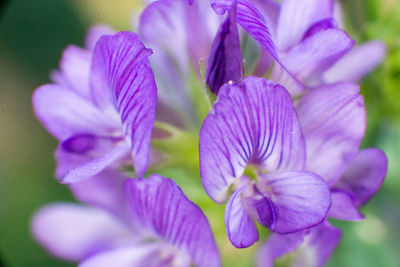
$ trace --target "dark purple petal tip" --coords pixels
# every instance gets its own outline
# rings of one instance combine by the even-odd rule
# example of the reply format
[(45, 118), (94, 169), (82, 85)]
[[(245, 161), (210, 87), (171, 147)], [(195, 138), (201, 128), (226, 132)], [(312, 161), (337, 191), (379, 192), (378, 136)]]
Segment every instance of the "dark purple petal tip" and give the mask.
[(240, 42), (236, 21), (236, 8), (233, 8), (229, 11), (229, 15), (225, 22), (221, 26), (212, 44), (209, 57), (208, 59), (205, 80), (211, 91), (217, 94), (221, 86), (228, 81), (238, 81), (242, 75), (242, 70)]

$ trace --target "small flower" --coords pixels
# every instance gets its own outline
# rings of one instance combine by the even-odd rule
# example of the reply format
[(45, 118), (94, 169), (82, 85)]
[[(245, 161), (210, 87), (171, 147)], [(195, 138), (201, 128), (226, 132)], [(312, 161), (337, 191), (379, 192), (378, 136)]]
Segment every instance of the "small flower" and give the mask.
[(254, 69), (254, 74), (264, 76), (271, 66), (272, 62), (277, 62), (273, 66), (270, 79), (275, 82), (282, 84), (293, 96), (299, 95), (305, 88), (322, 84), (343, 81), (357, 81), (382, 61), (385, 54), (384, 44), (378, 41), (371, 42), (361, 46), (353, 48), (354, 42), (345, 31), (338, 28), (333, 8), (340, 8), (331, 0), (321, 0), (300, 1), (290, 0), (284, 1), (280, 4), (274, 1), (232, 0), (211, 0), (212, 5), (217, 13), (222, 14), (236, 6), (237, 10), (237, 21), (263, 48), (259, 56), (259, 60)]
[[(36, 115), (50, 132), (59, 140), (60, 144), (57, 152), (59, 175), (65, 183), (75, 182), (95, 175), (108, 166), (119, 166), (132, 158), (136, 174), (140, 177), (144, 175), (149, 159), (150, 140), (155, 116), (157, 90), (150, 64), (147, 58), (152, 52), (144, 46), (136, 34), (129, 32), (121, 32), (114, 35), (106, 35), (101, 37), (93, 51), (71, 47), (65, 52), (62, 64), (62, 70), (56, 75), (58, 83), (45, 85), (37, 89), (33, 96), (34, 107)], [(75, 161), (84, 161), (76, 166)], [(70, 170), (64, 166), (71, 166)]]
[[(236, 247), (247, 247), (254, 243), (259, 238), (253, 219), (277, 233), (289, 233), (313, 226), (323, 221), (331, 204), (329, 190), (323, 179), (316, 174), (304, 171), (306, 156), (305, 144), (299, 122), (289, 94), (282, 86), (272, 83), (265, 79), (252, 77), (247, 77), (240, 83), (226, 84), (220, 90), (217, 101), (204, 122), (200, 134), (200, 172), (204, 188), (210, 197), (215, 201), (220, 203), (226, 201), (231, 187), (234, 191), (226, 206), (225, 215), (226, 229), (230, 240)], [(252, 165), (255, 170), (253, 180), (243, 177), (245, 173)]]
[[(220, 266), (220, 257), (208, 221), (202, 212), (196, 205), (189, 201), (174, 181), (154, 174), (147, 179), (127, 179), (124, 186), (125, 197), (123, 202), (116, 203), (118, 208), (111, 212), (105, 209), (74, 204), (53, 204), (45, 207), (36, 213), (32, 223), (32, 227), (35, 238), (47, 249), (56, 256), (61, 258), (80, 262), (79, 266), (87, 267), (92, 266), (191, 266)], [(116, 187), (107, 187), (123, 196), (123, 191), (118, 182)], [(89, 189), (88, 184), (84, 184), (85, 188)], [(81, 182), (73, 184), (77, 187)], [(90, 185), (95, 185), (97, 179)], [(96, 192), (96, 187), (91, 188)]]

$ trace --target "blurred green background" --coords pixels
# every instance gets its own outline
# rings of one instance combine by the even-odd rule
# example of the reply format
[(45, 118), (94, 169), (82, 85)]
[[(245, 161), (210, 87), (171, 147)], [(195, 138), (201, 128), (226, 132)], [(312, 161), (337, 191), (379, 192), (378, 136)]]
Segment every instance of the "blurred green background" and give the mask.
[[(35, 210), (48, 203), (56, 201), (74, 201), (68, 189), (53, 178), (54, 164), (53, 151), (57, 143), (44, 129), (35, 118), (32, 111), (31, 96), (34, 89), (41, 85), (49, 82), (49, 74), (51, 70), (57, 69), (62, 51), (68, 44), (83, 45), (86, 30), (92, 23), (107, 23), (119, 30), (131, 30), (131, 14), (139, 11), (138, 1), (130, 0), (15, 0), (0, 2), (0, 262), (0, 266), (73, 266), (74, 264), (63, 262), (53, 258), (34, 242), (30, 234), (29, 221)], [(368, 128), (363, 147), (379, 147), (385, 151), (389, 159), (389, 172), (380, 192), (362, 210), (368, 219), (357, 223), (332, 221), (345, 232), (340, 246), (330, 261), (328, 266), (379, 266), (396, 267), (400, 266), (400, 93), (400, 2), (396, 0), (342, 0), (345, 13), (346, 28), (358, 44), (373, 39), (381, 39), (387, 43), (388, 53), (386, 61), (362, 82), (362, 92), (365, 97), (368, 115)], [(222, 251), (223, 255), (237, 256), (231, 260), (239, 259), (242, 252)]]

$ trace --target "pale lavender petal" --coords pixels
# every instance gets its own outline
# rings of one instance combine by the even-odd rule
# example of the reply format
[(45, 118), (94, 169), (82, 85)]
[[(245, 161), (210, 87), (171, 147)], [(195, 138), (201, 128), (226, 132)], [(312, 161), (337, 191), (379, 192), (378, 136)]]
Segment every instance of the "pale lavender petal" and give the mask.
[(186, 8), (185, 17), (186, 20), (185, 23), (187, 38), (187, 43), (190, 54), (189, 54), (192, 62), (196, 71), (200, 76), (200, 61), (204, 60), (208, 57), (213, 37), (215, 36), (219, 26), (222, 22), (220, 17), (215, 14), (208, 1), (193, 1), (193, 3)]
[(129, 154), (129, 147), (125, 143), (121, 143), (111, 150), (103, 155), (93, 159), (67, 172), (64, 177), (60, 178), (62, 183), (73, 183), (78, 182), (91, 177), (99, 173), (111, 164), (120, 159), (126, 158)]
[(97, 25), (91, 26), (87, 34), (85, 42), (85, 46), (87, 50), (93, 51), (99, 39), (104, 35), (111, 35), (115, 33), (116, 32), (111, 26), (103, 24), (99, 24)]
[(52, 76), (55, 77), (61, 77), (54, 80), (59, 83), (72, 90), (82, 97), (86, 99), (90, 99), (89, 80), (90, 67), (92, 55), (90, 51), (73, 45), (69, 45), (63, 52), (62, 58), (60, 64), (60, 70), (58, 76)]
[(107, 135), (118, 129), (118, 124), (116, 124), (114, 120), (103, 113), (88, 101), (73, 91), (58, 85), (47, 84), (42, 86), (35, 91), (33, 95), (33, 102), (35, 114), (40, 121), (41, 121), (48, 131), (61, 141), (62, 141), (76, 134), (91, 133), (103, 135)]
[(343, 16), (342, 3), (341, 5), (340, 1), (335, 1), (334, 4), (334, 9), (333, 16), (335, 20), (336, 20), (338, 24), (338, 28), (342, 28), (341, 29), (345, 28)]
[(378, 65), (383, 61), (386, 55), (386, 48), (385, 44), (380, 41), (373, 41), (355, 47), (346, 54), (330, 68), (323, 74), (323, 80), (327, 83), (331, 83), (341, 81), (345, 81), (356, 82), (360, 80), (371, 71)]
[[(156, 53), (151, 59), (151, 61), (156, 60), (160, 52), (165, 51), (176, 63), (179, 66), (178, 69), (186, 72), (189, 65), (189, 58), (186, 40), (185, 17), (186, 6), (189, 5), (184, 1), (156, 1), (147, 6), (140, 16), (140, 22), (139, 27), (140, 35), (146, 45), (153, 48)], [(152, 64), (156, 70), (155, 72), (158, 76), (158, 68), (156, 64)]]
[(93, 177), (90, 178), (83, 181), (70, 184), (70, 187), (74, 195), (79, 201), (105, 209), (106, 209), (115, 214), (120, 215), (124, 214), (124, 196), (123, 181), (127, 178), (122, 173), (111, 169), (106, 169), (101, 172)]
[(221, 26), (212, 44), (209, 57), (208, 58), (205, 80), (212, 92), (217, 94), (222, 85), (229, 81), (238, 81), (242, 75), (242, 60), (239, 35), (236, 22), (236, 8), (232, 8), (229, 12), (228, 18), (226, 20)]
[(311, 25), (321, 20), (333, 16), (333, 0), (304, 0), (300, 1), (296, 0), (284, 0), (282, 2), (280, 15), (278, 23), (276, 44), (280, 51), (284, 51), (296, 45), (302, 38)]
[(274, 267), (274, 261), (278, 258), (284, 255), (293, 251), (301, 245), (304, 241), (304, 235), (305, 235), (304, 231), (299, 231), (295, 233), (282, 235), (283, 234), (272, 233), (266, 242), (262, 245), (257, 254), (257, 267)]
[(51, 253), (56, 256), (63, 259), (77, 261), (81, 260), (96, 253), (116, 247), (125, 242), (129, 237), (127, 228), (111, 215), (99, 209), (85, 207), (73, 204), (60, 203), (46, 206), (37, 212), (32, 219), (32, 232), (36, 240)]
[(136, 174), (141, 178), (144, 174), (148, 165), (150, 146), (150, 142), (156, 109), (157, 95), (157, 90), (153, 74), (147, 57), (152, 53), (149, 49), (146, 49), (137, 35), (131, 32), (121, 32), (111, 36), (107, 35), (102, 37), (97, 44), (94, 52), (91, 73), (91, 79), (92, 93), (96, 100), (98, 105), (107, 107), (111, 101), (119, 114), (122, 124), (124, 133), (130, 144)]
[(332, 201), (332, 205), (329, 211), (328, 216), (336, 219), (354, 221), (358, 221), (363, 219), (364, 217), (358, 210), (355, 204), (355, 199), (353, 199), (351, 195), (347, 194), (344, 190), (333, 189), (331, 192)]
[(233, 3), (237, 4), (237, 21), (262, 47), (268, 51), (273, 58), (277, 61), (280, 71), (279, 80), (273, 80), (282, 84), (293, 96), (297, 95), (303, 91), (303, 86), (288, 70), (285, 65), (283, 65), (279, 57), (268, 26), (263, 15), (260, 11), (261, 9), (256, 7), (253, 2), (245, 0), (239, 0), (235, 1), (229, 0), (212, 0), (212, 4), (217, 13), (222, 13), (231, 8)]
[(328, 185), (331, 186), (340, 178), (357, 152), (361, 141), (364, 135), (366, 125), (365, 116), (365, 109), (362, 96), (358, 94), (359, 90), (359, 85), (348, 83), (336, 83), (338, 84), (326, 85), (310, 90), (300, 101), (297, 109), (306, 142), (307, 152), (307, 157), (306, 170), (314, 172), (318, 174), (327, 181)]
[(240, 83), (226, 84), (220, 89), (217, 102), (204, 121), (200, 133), (199, 151), (200, 155), (200, 173), (205, 190), (214, 201), (221, 202), (226, 200), (228, 187), (236, 178), (240, 177), (248, 164), (254, 164), (269, 172), (288, 169), (299, 170), (303, 167), (305, 156), (305, 149), (302, 134), (290, 96), (284, 88), (263, 78), (247, 77)]
[(335, 187), (341, 188), (349, 193), (354, 199), (356, 207), (362, 205), (368, 202), (371, 197), (377, 192), (384, 180), (387, 170), (388, 162), (384, 152), (379, 149), (370, 148), (368, 149), (361, 150), (355, 157), (339, 182)]
[[(215, 34), (219, 25), (217, 16), (212, 11), (211, 7), (207, 1), (196, 1), (191, 5), (186, 2), (188, 1), (176, 0), (155, 1), (147, 7), (142, 14), (140, 20), (140, 32), (145, 44), (165, 50), (174, 58), (180, 67), (188, 66), (188, 59), (190, 58), (194, 64), (197, 70), (200, 58), (206, 58), (211, 44), (212, 38)], [(175, 42), (170, 42), (172, 38)]]
[(259, 250), (257, 258), (257, 267), (273, 267), (276, 259), (290, 252), (295, 251), (291, 260), (291, 266), (311, 266), (320, 267), (324, 266), (340, 241), (341, 235), (341, 231), (337, 228), (333, 227), (326, 221), (311, 229), (287, 235), (272, 234), (268, 240)]
[(217, 30), (220, 18), (212, 10), (208, 1), (196, 1), (195, 5), (188, 5), (187, 1), (177, 0), (171, 1), (157, 1), (152, 3), (145, 8), (140, 17), (139, 32), (145, 44), (153, 49), (155, 53), (150, 59), (157, 81), (159, 89), (158, 93), (159, 99), (167, 103), (183, 114), (187, 114), (188, 118), (194, 118), (193, 110), (188, 89), (187, 77), (194, 66), (200, 78), (199, 61), (202, 57), (206, 61), (213, 37)]
[(134, 267), (147, 266), (151, 267), (162, 266), (158, 260), (159, 254), (161, 253), (159, 250), (159, 244), (155, 243), (150, 243), (141, 245), (125, 247), (106, 251), (102, 253), (97, 254), (87, 259), (78, 265), (80, 267), (108, 267), (112, 266), (121, 267)]
[(305, 264), (311, 262), (313, 266), (320, 267), (324, 267), (329, 258), (336, 248), (339, 243), (342, 234), (340, 229), (332, 226), (326, 221), (325, 222), (312, 229), (310, 233), (306, 243), (301, 248), (302, 251), (299, 252), (305, 256), (299, 258), (296, 262), (298, 264)]
[(330, 191), (323, 179), (314, 173), (298, 171), (288, 171), (269, 174), (261, 176), (258, 188), (266, 197), (270, 198), (275, 206), (275, 222), (271, 223), (270, 229), (275, 232), (285, 234), (290, 233), (314, 226), (322, 222), (325, 218), (331, 203)]
[(323, 31), (320, 31), (302, 41), (297, 45), (288, 51), (282, 58), (283, 63), (296, 78), (305, 83), (325, 70), (329, 67), (338, 59), (351, 49), (354, 44), (354, 42), (344, 31), (336, 29), (328, 29)]
[(147, 179), (132, 179), (127, 181), (126, 186), (126, 194), (132, 217), (132, 221), (138, 223), (142, 227), (154, 233), (155, 237), (161, 238), (177, 248), (183, 253), (190, 256), (193, 262), (197, 266), (221, 266), (218, 250), (209, 224), (199, 207), (186, 198), (186, 197), (174, 181), (153, 174)]
[(227, 235), (229, 239), (234, 246), (238, 248), (243, 248), (251, 246), (255, 242), (259, 239), (258, 231), (255, 224), (252, 219), (248, 214), (245, 208), (243, 198), (241, 194), (247, 184), (248, 183), (243, 183), (243, 185), (235, 191), (231, 197), (226, 205), (225, 210), (225, 224)]

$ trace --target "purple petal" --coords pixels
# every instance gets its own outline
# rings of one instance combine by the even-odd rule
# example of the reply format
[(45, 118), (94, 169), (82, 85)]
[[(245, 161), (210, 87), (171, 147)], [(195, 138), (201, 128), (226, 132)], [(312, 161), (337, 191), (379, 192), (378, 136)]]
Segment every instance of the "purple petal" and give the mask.
[(256, 191), (250, 196), (245, 197), (244, 199), (247, 213), (260, 224), (267, 228), (273, 229), (275, 227), (275, 223), (278, 215), (278, 211), (276, 205), (267, 197), (266, 197), (257, 190), (253, 190)]
[[(156, 52), (151, 60), (157, 59), (157, 55), (163, 50), (172, 57), (180, 68), (179, 69), (185, 70), (189, 67), (188, 62), (189, 55), (188, 54), (186, 41), (185, 18), (185, 9), (190, 7), (185, 1), (156, 1), (147, 6), (141, 15), (139, 28), (141, 37), (147, 46), (152, 47)], [(174, 39), (174, 43), (170, 41)], [(153, 64), (156, 69), (158, 67)], [(154, 72), (158, 75), (158, 71)]]
[(193, 262), (198, 266), (220, 266), (220, 257), (207, 219), (202, 212), (197, 206), (187, 199), (179, 187), (172, 180), (156, 175), (152, 175), (147, 179), (136, 179), (128, 180), (126, 184), (126, 193), (133, 221), (140, 224), (143, 227), (151, 231), (157, 236), (167, 241), (171, 246), (175, 246), (183, 253), (190, 256)]
[(359, 90), (359, 86), (354, 84), (346, 83), (338, 83), (319, 87), (308, 92), (300, 101), (297, 109), (306, 142), (307, 152), (307, 157), (306, 170), (314, 172), (318, 174), (326, 180), (329, 186), (332, 186), (342, 175), (350, 162), (357, 152), (361, 141), (364, 135), (366, 125), (365, 116), (365, 109), (362, 96), (358, 94)]
[(227, 84), (220, 89), (217, 102), (204, 121), (200, 134), (199, 152), (200, 156), (200, 170), (202, 181), (206, 191), (213, 200), (217, 202), (225, 201), (228, 188), (235, 178), (240, 177), (248, 164), (254, 164), (269, 172), (288, 169), (296, 170), (302, 168), (305, 160), (304, 153), (305, 149), (302, 134), (290, 96), (282, 86), (272, 83), (266, 79), (253, 77), (247, 77), (241, 83), (233, 84)]
[(127, 178), (119, 172), (111, 169), (105, 169), (100, 173), (95, 176), (80, 182), (70, 184), (70, 187), (74, 195), (79, 201), (105, 209), (106, 209), (115, 214), (122, 215), (124, 211), (124, 198), (123, 181)]
[(244, 183), (241, 187), (236, 190), (231, 197), (226, 205), (225, 212), (225, 225), (227, 234), (229, 239), (234, 246), (238, 248), (245, 248), (250, 246), (259, 239), (258, 231), (255, 224), (252, 219), (248, 214), (245, 208), (241, 194), (247, 184), (248, 183)]
[(78, 265), (80, 267), (105, 267), (116, 266), (120, 267), (151, 266), (162, 266), (157, 260), (160, 253), (158, 244), (152, 244), (151, 243), (142, 245), (125, 247), (117, 249), (106, 251), (102, 253), (97, 254), (87, 259)]
[(266, 242), (262, 245), (257, 254), (257, 267), (274, 267), (274, 261), (278, 258), (284, 255), (293, 251), (297, 248), (304, 242), (304, 238), (305, 234), (303, 230), (295, 233), (282, 235), (283, 234), (272, 233)]
[(33, 99), (34, 110), (36, 115), (50, 133), (52, 134), (61, 141), (77, 134), (86, 133), (91, 133), (103, 135), (107, 135), (116, 130), (118, 126), (113, 119), (103, 113), (88, 101), (73, 91), (58, 85), (52, 85), (43, 85), (34, 92)]
[(360, 151), (355, 157), (339, 182), (335, 187), (341, 188), (349, 193), (353, 198), (354, 196), (356, 206), (364, 205), (379, 189), (386, 175), (388, 163), (385, 153), (382, 150), (370, 148), (372, 149), (365, 149)]
[[(115, 214), (120, 214), (124, 213), (124, 208), (122, 204), (124, 201), (123, 180), (127, 177), (120, 172), (111, 168), (106, 168), (94, 176), (81, 181), (69, 184), (70, 187), (73, 193), (78, 200), (85, 203), (109, 210)], [(65, 177), (67, 173), (93, 160), (88, 155), (73, 153), (66, 150), (60, 145), (57, 149), (55, 154), (57, 163), (56, 177), (60, 178)]]
[(194, 1), (190, 8), (186, 8), (186, 19), (185, 23), (187, 36), (187, 41), (191, 59), (194, 64), (194, 67), (200, 75), (200, 66), (199, 62), (203, 59), (205, 60), (209, 54), (210, 49), (213, 37), (215, 36), (219, 26), (222, 23), (219, 23), (221, 18), (214, 13), (208, 1)]
[[(203, 58), (207, 58), (208, 52), (211, 45), (212, 39), (218, 28), (219, 17), (215, 15), (207, 1), (197, 1), (190, 5), (186, 1), (176, 0), (164, 0), (151, 3), (144, 11), (140, 18), (140, 33), (145, 43), (153, 48), (158, 52), (162, 50), (167, 51), (178, 65), (180, 70), (186, 72), (191, 59), (194, 69), (198, 70), (199, 66), (199, 60)], [(170, 42), (172, 38), (175, 42)]]
[(268, 27), (262, 14), (256, 6), (252, 2), (245, 0), (211, 0), (211, 3), (214, 9), (218, 14), (222, 14), (232, 9), (236, 4), (237, 12), (237, 22), (256, 40), (268, 51), (269, 51), (274, 58), (278, 58), (276, 51), (275, 46), (272, 40), (269, 28)]
[[(316, 251), (316, 253), (311, 254), (315, 257), (310, 261), (315, 262), (315, 266), (320, 267), (324, 267), (329, 258), (336, 248), (340, 240), (342, 235), (341, 230), (337, 228), (332, 226), (331, 226), (327, 221), (323, 223), (312, 229), (310, 236), (307, 241), (305, 250), (311, 250), (309, 251), (305, 251), (305, 255), (311, 255), (306, 252)], [(300, 258), (298, 262), (304, 260)]]
[(104, 35), (111, 35), (115, 33), (115, 31), (112, 27), (108, 25), (99, 24), (97, 25), (91, 26), (87, 34), (85, 42), (85, 46), (88, 50), (93, 51), (99, 39)]
[(284, 234), (293, 232), (308, 228), (318, 224), (324, 220), (331, 204), (330, 191), (323, 179), (314, 173), (297, 171), (283, 172), (268, 174), (261, 177), (258, 188), (264, 194), (272, 200), (276, 207), (277, 213), (275, 223), (271, 225), (270, 229), (275, 232)]
[(110, 101), (119, 114), (123, 126), (123, 130), (131, 146), (131, 151), (136, 173), (139, 177), (143, 176), (148, 165), (151, 135), (153, 127), (156, 108), (157, 94), (157, 90), (153, 74), (147, 57), (153, 52), (145, 48), (143, 44), (135, 33), (127, 32), (121, 32), (111, 36), (103, 36), (98, 42), (94, 51), (91, 74), (92, 95), (96, 100), (96, 104), (108, 109)]
[(280, 70), (279, 81), (293, 96), (297, 95), (303, 91), (303, 86), (288, 70), (282, 63), (278, 56), (274, 43), (271, 37), (270, 31), (266, 23), (265, 19), (260, 11), (261, 9), (256, 7), (253, 3), (246, 0), (239, 0), (235, 1), (229, 0), (211, 0), (212, 4), (217, 13), (222, 13), (231, 8), (234, 2), (237, 4), (237, 22), (265, 49), (266, 49), (277, 62)]
[(286, 0), (282, 2), (280, 15), (278, 23), (276, 44), (279, 50), (284, 51), (296, 45), (302, 38), (304, 34), (312, 24), (321, 20), (333, 16), (333, 0), (304, 0), (300, 1), (294, 0)]
[(326, 29), (328, 30), (318, 32), (302, 41), (297, 45), (288, 51), (282, 58), (282, 62), (288, 69), (292, 73), (296, 76), (296, 78), (303, 82), (307, 82), (311, 78), (316, 76), (321, 73), (330, 66), (345, 53), (349, 51), (354, 44), (354, 42), (344, 31), (336, 29)]
[(238, 81), (242, 75), (242, 61), (240, 43), (239, 35), (236, 22), (236, 8), (234, 8), (229, 11), (229, 15), (225, 22), (221, 26), (212, 44), (209, 57), (208, 58), (205, 80), (211, 90), (216, 94), (217, 94), (222, 85), (229, 81)]
[(291, 264), (294, 266), (312, 266), (321, 267), (325, 265), (331, 254), (332, 254), (339, 242), (341, 237), (341, 232), (338, 228), (332, 227), (327, 221), (309, 230), (286, 235), (272, 234), (266, 243), (261, 248), (258, 253), (257, 260), (257, 266), (270, 267), (274, 266), (274, 261), (285, 254), (297, 250), (293, 256)]
[(67, 172), (64, 177), (61, 178), (62, 183), (73, 183), (78, 182), (91, 177), (98, 174), (104, 169), (114, 162), (120, 159), (125, 158), (129, 155), (129, 147), (125, 144), (120, 144), (108, 152), (101, 156), (93, 159)]
[(329, 30), (327, 29), (332, 29), (337, 28), (337, 23), (335, 19), (333, 18), (326, 18), (317, 22), (310, 26), (310, 27), (305, 33), (302, 39), (303, 40), (319, 32)]
[(52, 75), (55, 82), (62, 85), (67, 88), (76, 92), (77, 94), (86, 99), (90, 99), (89, 82), (90, 65), (91, 63), (92, 53), (89, 51), (73, 45), (69, 45), (63, 52), (62, 58), (60, 64), (60, 71), (56, 75)]
[(216, 32), (219, 24), (218, 17), (212, 10), (208, 1), (197, 1), (192, 5), (188, 5), (187, 1), (174, 0), (170, 1), (156, 1), (147, 6), (140, 16), (140, 21), (139, 30), (145, 44), (153, 49), (155, 53), (150, 59), (157, 80), (159, 99), (167, 103), (190, 118), (194, 118), (193, 108), (191, 105), (187, 82), (187, 76), (190, 75), (191, 67), (195, 68), (200, 75), (199, 60), (207, 58), (212, 39)]
[(350, 195), (345, 192), (341, 190), (340, 190), (335, 189), (331, 191), (332, 203), (332, 205), (329, 211), (328, 216), (337, 219), (353, 221), (358, 221), (363, 219), (364, 217), (358, 210), (355, 204), (355, 202)]
[(63, 259), (77, 261), (81, 260), (89, 256), (115, 247), (129, 239), (129, 233), (127, 228), (112, 216), (104, 211), (72, 204), (53, 204), (45, 207), (38, 211), (34, 216), (32, 220), (32, 232), (36, 240), (55, 256)]
[(360, 80), (382, 62), (386, 55), (386, 49), (385, 44), (379, 41), (372, 41), (355, 47), (351, 50), (338, 61), (329, 69), (323, 74), (323, 80), (327, 83), (331, 83), (341, 81), (345, 81), (356, 82)]

